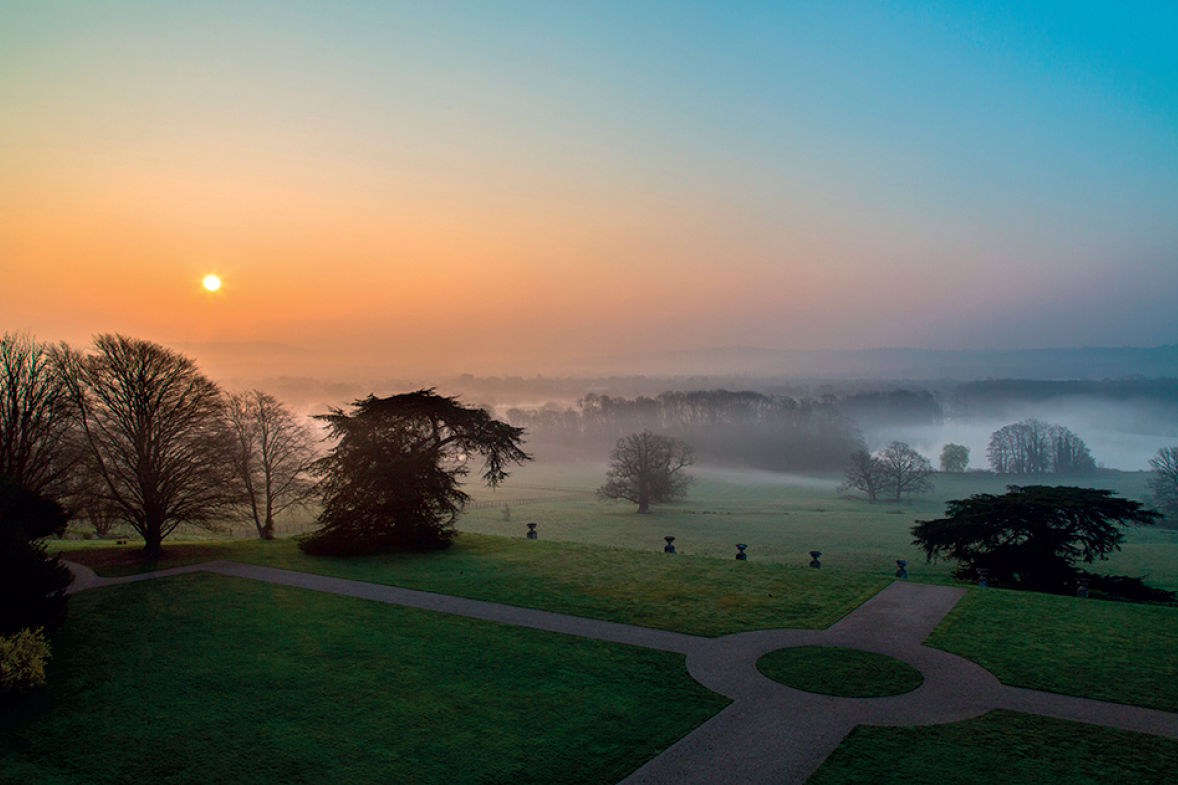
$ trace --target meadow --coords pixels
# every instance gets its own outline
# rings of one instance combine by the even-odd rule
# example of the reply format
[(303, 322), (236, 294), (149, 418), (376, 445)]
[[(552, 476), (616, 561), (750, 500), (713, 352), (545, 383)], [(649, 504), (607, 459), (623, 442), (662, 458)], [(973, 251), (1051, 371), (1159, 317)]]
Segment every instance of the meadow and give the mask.
[[(612, 783), (726, 705), (687, 677), (682, 657), (205, 574), (198, 574), (88, 591), (72, 599), (68, 623), (56, 634), (48, 688), (0, 709), (0, 782), (90, 783), (132, 782), (145, 773), (160, 782), (262, 782), (338, 781)], [(938, 475), (935, 492), (911, 501), (870, 503), (838, 493), (837, 480), (700, 469), (687, 500), (638, 517), (629, 505), (593, 498), (603, 467), (538, 465), (523, 468), (498, 492), (478, 490), (454, 546), (445, 552), (338, 559), (305, 556), (292, 540), (214, 539), (171, 543), (160, 563), (140, 563), (133, 543), (58, 541), (52, 546), (110, 576), (222, 558), (421, 589), (703, 635), (772, 627), (826, 627), (892, 580), (895, 558), (909, 558), (911, 578), (951, 583), (950, 564), (927, 565), (908, 543), (911, 520), (940, 515), (945, 500), (981, 491), (1001, 492), (1010, 480), (982, 474)], [(1009, 684), (1178, 711), (1178, 684), (1171, 655), (1178, 647), (1178, 609), (972, 588), (927, 642), (978, 662)], [(814, 776), (815, 783), (930, 781), (1040, 783), (1096, 781), (1115, 772), (1118, 783), (1164, 783), (1178, 777), (1178, 742), (1009, 712), (994, 712), (967, 722), (920, 728), (857, 728)], [(1106, 564), (1113, 571), (1148, 572), (1156, 584), (1176, 589), (1177, 532), (1161, 529), (1130, 532), (1125, 551)], [(1106, 473), (1083, 480), (1139, 499), (1145, 486), (1142, 474)], [(811, 548), (824, 551), (822, 570), (807, 568)], [(750, 562), (735, 561), (735, 542), (749, 543)], [(665, 534), (675, 534), (678, 555), (662, 554)], [(523, 539), (528, 521), (538, 522), (540, 541)]]
[[(897, 559), (907, 560), (911, 579), (940, 582), (952, 581), (952, 563), (927, 563), (922, 552), (911, 544), (910, 528), (914, 521), (942, 517), (946, 501), (979, 493), (1004, 493), (1007, 485), (1040, 483), (1108, 488), (1129, 499), (1146, 499), (1146, 472), (1100, 471), (1094, 474), (1035, 478), (1004, 476), (983, 472), (933, 475), (934, 491), (901, 500), (869, 503), (859, 493), (839, 491), (840, 475), (787, 475), (762, 471), (692, 467), (694, 481), (685, 500), (671, 505), (655, 505), (648, 515), (638, 515), (630, 503), (598, 500), (593, 492), (604, 481), (605, 465), (536, 462), (517, 469), (500, 489), (493, 491), (471, 485), (474, 502), (458, 523), (462, 531), (521, 537), (527, 522), (536, 522), (541, 538), (661, 552), (665, 535), (673, 535), (679, 553), (733, 558), (736, 543), (747, 543), (750, 561), (807, 565), (810, 550), (822, 551), (822, 569), (845, 570), (886, 577), (894, 575)], [(1150, 585), (1178, 591), (1178, 528), (1134, 527), (1127, 529), (1123, 548), (1089, 570), (1143, 576)]]

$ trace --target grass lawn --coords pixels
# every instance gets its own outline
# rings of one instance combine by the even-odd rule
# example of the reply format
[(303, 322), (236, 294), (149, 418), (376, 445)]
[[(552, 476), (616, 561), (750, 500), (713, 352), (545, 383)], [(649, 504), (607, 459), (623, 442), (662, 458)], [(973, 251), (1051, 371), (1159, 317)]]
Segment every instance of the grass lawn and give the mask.
[(1113, 602), (997, 589), (973, 589), (961, 600), (925, 642), (977, 662), (1007, 684), (1158, 708), (1178, 712), (1178, 608)]
[(136, 547), (92, 548), (68, 552), (68, 557), (96, 567), (102, 575), (125, 574), (143, 569), (227, 559), (424, 590), (703, 635), (782, 627), (826, 628), (887, 584), (887, 578), (781, 565), (635, 551), (565, 543), (463, 534), (449, 550), (424, 554), (394, 554), (357, 558), (310, 557), (301, 553), (293, 540), (228, 540), (217, 543), (166, 546), (168, 554), (157, 566), (134, 563)]
[(723, 707), (726, 702), (689, 679), (681, 656), (208, 574), (194, 574), (88, 591), (71, 599), (67, 624), (54, 636), (48, 687), (0, 707), (0, 782), (78, 785), (89, 783), (334, 783), (613, 783)]
[(1005, 711), (994, 711), (976, 719), (944, 725), (912, 728), (857, 726), (809, 780), (806, 785), (908, 785), (912, 783), (937, 783), (941, 785), (975, 785), (982, 782), (1012, 785), (1166, 785), (1178, 782), (1178, 740)]
[[(519, 468), (497, 492), (469, 485), (475, 501), (457, 524), (462, 531), (522, 537), (527, 522), (538, 522), (541, 539), (588, 543), (659, 552), (665, 535), (675, 535), (677, 550), (686, 554), (733, 558), (736, 543), (748, 543), (750, 561), (806, 566), (810, 550), (821, 550), (823, 569), (860, 572), (886, 579), (894, 574), (896, 559), (907, 559), (911, 579), (952, 583), (952, 562), (926, 563), (922, 552), (912, 546), (910, 528), (915, 520), (942, 517), (946, 501), (979, 493), (1003, 493), (1009, 484), (1050, 483), (1112, 489), (1128, 499), (1144, 499), (1147, 473), (1106, 471), (1085, 475), (1031, 478), (992, 475), (988, 473), (938, 474), (933, 477), (934, 491), (899, 502), (883, 501), (871, 504), (853, 494), (839, 493), (840, 475), (804, 476), (692, 466), (695, 479), (684, 502), (653, 507), (650, 515), (637, 515), (633, 504), (597, 500), (593, 492), (604, 480), (605, 465), (538, 462)], [(1127, 530), (1124, 549), (1092, 567), (1093, 571), (1146, 576), (1149, 584), (1178, 591), (1178, 530), (1135, 526)]]
[(757, 661), (757, 669), (767, 677), (793, 688), (821, 694), (860, 698), (881, 697), (902, 694), (915, 689), (924, 682), (920, 671), (901, 661), (881, 654), (850, 648), (823, 646), (803, 646), (781, 649), (767, 653)]

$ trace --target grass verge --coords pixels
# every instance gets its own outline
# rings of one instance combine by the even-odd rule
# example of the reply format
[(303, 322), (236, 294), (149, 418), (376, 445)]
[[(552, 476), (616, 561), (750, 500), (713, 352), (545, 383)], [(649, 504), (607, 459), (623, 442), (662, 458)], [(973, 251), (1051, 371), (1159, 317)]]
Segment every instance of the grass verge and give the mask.
[(1006, 684), (1175, 711), (1178, 709), (1178, 608), (1081, 599), (1045, 594), (996, 589), (970, 590), (927, 639), (925, 643), (965, 657), (984, 666)]
[(724, 706), (726, 701), (690, 680), (680, 656), (209, 574), (193, 574), (89, 591), (72, 598), (68, 621), (56, 636), (48, 687), (0, 708), (0, 781), (28, 783), (340, 783), (613, 783)]
[(818, 628), (829, 626), (887, 584), (886, 578), (713, 558), (638, 552), (622, 549), (468, 534), (461, 534), (449, 550), (422, 554), (392, 554), (355, 558), (312, 557), (301, 553), (293, 540), (232, 540), (215, 544), (169, 545), (164, 560), (146, 564), (139, 562), (135, 547), (95, 548), (65, 552), (66, 557), (91, 566), (105, 576), (224, 559), (423, 590), (702, 635), (785, 627)]
[(976, 719), (945, 725), (901, 728), (857, 726), (808, 781), (806, 785), (907, 785), (914, 782), (934, 782), (940, 785), (970, 785), (997, 781), (1007, 785), (1102, 785), (1111, 781), (1121, 785), (1168, 785), (1178, 781), (1178, 740), (1007, 711), (996, 710)]
[(803, 646), (775, 650), (761, 657), (757, 662), (757, 669), (768, 678), (797, 689), (815, 693), (844, 697), (867, 698), (903, 694), (919, 687), (924, 682), (921, 672), (906, 663), (881, 654), (842, 647), (818, 646)]

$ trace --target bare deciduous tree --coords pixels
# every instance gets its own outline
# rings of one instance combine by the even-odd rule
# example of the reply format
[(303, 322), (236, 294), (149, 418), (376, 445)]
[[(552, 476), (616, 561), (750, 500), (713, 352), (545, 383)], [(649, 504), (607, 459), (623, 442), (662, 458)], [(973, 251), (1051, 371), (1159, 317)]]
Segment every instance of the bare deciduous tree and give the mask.
[(852, 453), (844, 470), (845, 479), (839, 491), (859, 490), (867, 494), (870, 502), (876, 501), (884, 485), (883, 467), (880, 459), (871, 455), (865, 448)]
[(680, 440), (644, 431), (620, 439), (611, 454), (606, 483), (598, 489), (598, 495), (605, 499), (623, 499), (638, 504), (637, 513), (649, 513), (649, 504), (671, 502), (685, 495), (692, 478), (682, 471), (693, 462), (693, 452), (690, 446)]
[(77, 444), (74, 439), (71, 400), (48, 347), (22, 334), (5, 334), (0, 340), (0, 475), (8, 475), (19, 487), (56, 500), (68, 496), (70, 475), (78, 456)]
[(994, 471), (999, 473), (1022, 474), (1065, 473), (1080, 473), (1095, 470), (1095, 463), (1082, 439), (1065, 427), (1040, 421), (1036, 419), (1028, 419), (1002, 428), (992, 434), (987, 450), (987, 456)]
[(1151, 502), (1171, 521), (1178, 521), (1178, 446), (1159, 449), (1156, 455), (1148, 461), (1154, 472), (1148, 482), (1152, 495)]
[(893, 441), (879, 454), (878, 458), (885, 487), (892, 491), (894, 500), (899, 501), (904, 493), (912, 494), (931, 490), (932, 486), (929, 478), (932, 472), (931, 463), (907, 444), (899, 441)]
[(108, 334), (96, 337), (93, 354), (82, 354), (63, 346), (55, 352), (77, 412), (91, 470), (98, 476), (96, 499), (117, 509), (119, 518), (130, 524), (144, 539), (144, 552), (151, 558), (162, 553), (162, 541), (182, 523), (209, 526), (241, 499), (233, 475), (233, 440), (224, 412), (224, 398), (218, 386), (199, 372), (193, 360), (152, 342)]
[(258, 390), (230, 395), (227, 408), (228, 418), (235, 437), (235, 470), (244, 494), (244, 508), (261, 539), (274, 539), (274, 517), (291, 507), (305, 503), (316, 488), (308, 472), (316, 457), (313, 438), (309, 429), (273, 396)]

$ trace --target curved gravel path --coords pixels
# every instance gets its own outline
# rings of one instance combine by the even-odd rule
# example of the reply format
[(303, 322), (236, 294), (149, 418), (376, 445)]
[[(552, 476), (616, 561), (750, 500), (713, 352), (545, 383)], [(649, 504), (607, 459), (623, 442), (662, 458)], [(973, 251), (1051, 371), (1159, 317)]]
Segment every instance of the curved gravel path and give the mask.
[[(965, 589), (895, 581), (827, 630), (766, 630), (709, 638), (409, 589), (227, 561), (212, 562), (117, 578), (102, 578), (86, 567), (66, 561), (75, 577), (69, 592), (194, 572), (215, 573), (684, 654), (690, 675), (707, 687), (732, 699), (733, 703), (624, 779), (620, 785), (712, 785), (735, 782), (757, 785), (803, 783), (856, 725), (927, 725), (967, 719), (1000, 708), (1178, 738), (1178, 714), (1003, 685), (992, 674), (969, 660), (921, 644), (964, 593)], [(858, 648), (901, 659), (921, 671), (925, 683), (909, 693), (881, 698), (842, 698), (799, 691), (766, 678), (754, 666), (763, 654), (780, 648), (815, 645)]]

